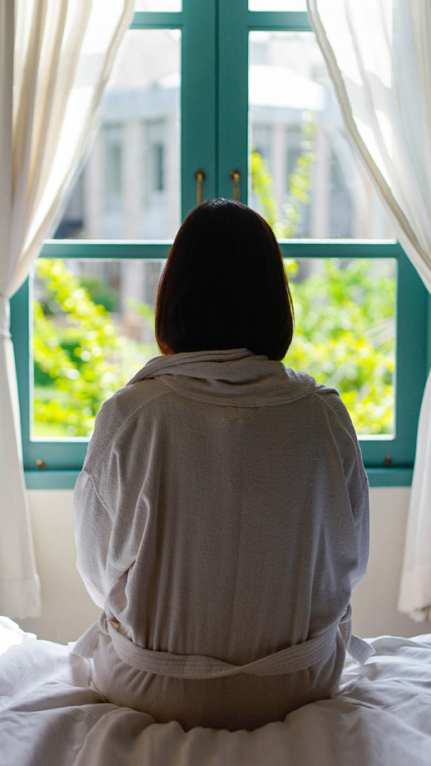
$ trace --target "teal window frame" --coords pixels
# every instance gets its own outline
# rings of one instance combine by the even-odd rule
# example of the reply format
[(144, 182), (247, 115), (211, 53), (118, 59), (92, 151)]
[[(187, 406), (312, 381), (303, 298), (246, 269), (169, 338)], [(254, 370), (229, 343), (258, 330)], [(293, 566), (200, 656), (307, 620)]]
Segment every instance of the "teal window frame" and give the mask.
[[(249, 12), (248, 0), (183, 0), (183, 11), (179, 13), (136, 12), (130, 29), (180, 29), (182, 34), (181, 149), (181, 190), (183, 219), (196, 204), (195, 170), (204, 169), (204, 197), (232, 196), (231, 170), (239, 170), (241, 179), (248, 178), (248, 33), (254, 30), (281, 31), (311, 31), (306, 12)], [(397, 264), (395, 420), (396, 436), (361, 437), (360, 442), (371, 486), (408, 486), (411, 482), (415, 451), (417, 426), (421, 400), (431, 359), (430, 309), (431, 301), (423, 284), (399, 243), (372, 241), (329, 241), (289, 240), (280, 243), (283, 256), (290, 258), (394, 258)], [(85, 455), (88, 439), (30, 439), (31, 353), (32, 333), (30, 307), (31, 285), (28, 278), (11, 301), (11, 331), (15, 349), (19, 394), (25, 476), (27, 488), (73, 488)], [(40, 254), (41, 258), (96, 259), (166, 259), (170, 242), (115, 242), (47, 240)], [(247, 203), (247, 183), (240, 185), (240, 199)], [(48, 466), (46, 470), (39, 468), (37, 460)]]

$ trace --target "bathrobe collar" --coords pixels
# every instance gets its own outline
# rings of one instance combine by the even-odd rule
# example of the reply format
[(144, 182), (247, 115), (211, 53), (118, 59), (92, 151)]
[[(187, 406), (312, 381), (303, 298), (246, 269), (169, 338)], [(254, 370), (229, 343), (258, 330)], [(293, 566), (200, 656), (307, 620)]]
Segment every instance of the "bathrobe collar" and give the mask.
[(306, 373), (294, 371), (283, 366), (281, 362), (270, 360), (265, 356), (257, 356), (247, 349), (235, 349), (231, 350), (190, 352), (156, 357), (148, 362), (130, 381), (129, 385), (136, 384), (149, 379), (158, 379), (169, 388), (179, 394), (198, 401), (228, 406), (266, 406), (301, 399), (310, 394), (316, 387), (316, 381)]

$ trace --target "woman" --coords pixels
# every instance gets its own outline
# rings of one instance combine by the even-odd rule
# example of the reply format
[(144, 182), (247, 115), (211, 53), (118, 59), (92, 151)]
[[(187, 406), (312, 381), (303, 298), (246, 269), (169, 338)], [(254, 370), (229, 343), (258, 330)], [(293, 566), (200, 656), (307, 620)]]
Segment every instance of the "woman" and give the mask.
[(157, 299), (156, 334), (163, 355), (152, 360), (101, 408), (74, 496), (78, 568), (94, 601), (104, 610), (100, 621), (77, 642), (73, 653), (92, 658), (93, 684), (112, 702), (145, 711), (161, 722), (176, 720), (186, 729), (197, 725), (231, 729), (254, 728), (282, 718), (295, 707), (336, 694), (346, 650), (362, 661), (371, 653), (365, 643), (351, 635), (349, 602), (352, 588), (365, 574), (368, 552), (368, 484), (352, 422), (336, 391), (320, 385), (307, 374), (287, 369), (281, 364), (293, 336), (293, 311), (279, 247), (268, 224), (254, 211), (236, 202), (221, 199), (204, 202), (191, 213), (179, 230), (162, 276)]

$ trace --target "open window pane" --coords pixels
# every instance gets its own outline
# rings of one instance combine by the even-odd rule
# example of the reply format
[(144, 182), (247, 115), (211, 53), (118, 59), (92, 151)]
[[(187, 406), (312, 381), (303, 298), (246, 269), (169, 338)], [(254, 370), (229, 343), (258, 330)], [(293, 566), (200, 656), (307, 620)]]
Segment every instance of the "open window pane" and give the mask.
[(34, 370), (32, 437), (64, 438), (90, 436), (93, 429), (94, 419), (103, 402), (125, 385), (138, 370), (159, 353), (154, 334), (154, 310), (158, 285), (164, 261), (136, 260), (107, 261), (93, 260), (59, 260), (39, 259), (34, 273), (33, 294), (33, 348)]
[(295, 310), (295, 330), (292, 344), (284, 361), (286, 365), (309, 373), (319, 382), (338, 390), (350, 413), (358, 435), (395, 435), (394, 410), (396, 295), (396, 261), (392, 259), (300, 259), (285, 262)]
[(249, 175), (249, 203), (272, 224), (279, 238), (344, 239), (392, 239), (393, 235), (388, 219), (374, 189), (351, 148), (324, 61), (313, 34), (308, 32), (251, 32), (250, 39), (249, 98), (250, 142)]
[[(103, 402), (127, 382), (150, 359), (159, 354), (154, 335), (154, 309), (159, 279), (164, 264), (163, 260), (69, 261), (39, 259), (34, 279), (33, 353), (34, 357), (33, 438), (91, 436), (95, 417)], [(396, 263), (393, 259), (378, 260), (300, 259), (284, 260), (295, 306), (296, 326), (293, 343), (283, 363), (296, 369), (304, 370), (321, 382), (339, 391), (351, 414), (359, 435), (394, 434), (395, 299)]]
[(129, 30), (126, 34), (102, 100), (98, 130), (76, 182), (71, 191), (66, 209), (55, 234), (55, 238), (90, 239), (136, 239), (140, 240), (169, 239), (174, 236), (180, 223), (180, 57), (181, 39), (179, 30)]

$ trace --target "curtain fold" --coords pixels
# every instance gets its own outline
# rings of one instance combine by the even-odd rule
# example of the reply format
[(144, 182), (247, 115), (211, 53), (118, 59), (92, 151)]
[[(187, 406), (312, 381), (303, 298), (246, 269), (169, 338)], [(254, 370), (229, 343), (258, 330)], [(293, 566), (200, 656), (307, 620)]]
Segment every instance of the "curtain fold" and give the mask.
[[(347, 128), (369, 175), (382, 198), (398, 239), (431, 293), (431, 46), (431, 4), (426, 0), (307, 0), (309, 17), (330, 73)], [(410, 503), (402, 579), (398, 608), (416, 621), (429, 620), (431, 600), (431, 376), (425, 390), (420, 414), (415, 465)]]
[(95, 115), (119, 45), (133, 15), (134, 0), (0, 0), (0, 206), (0, 529), (0, 613), (16, 618), (33, 617), (40, 613), (40, 591), (33, 550), (22, 462), (18, 400), (13, 348), (9, 330), (9, 300), (25, 279), (62, 204), (71, 181), (78, 167), (95, 120)]

